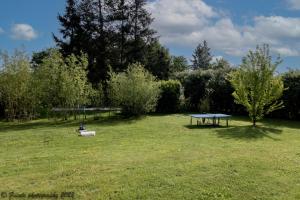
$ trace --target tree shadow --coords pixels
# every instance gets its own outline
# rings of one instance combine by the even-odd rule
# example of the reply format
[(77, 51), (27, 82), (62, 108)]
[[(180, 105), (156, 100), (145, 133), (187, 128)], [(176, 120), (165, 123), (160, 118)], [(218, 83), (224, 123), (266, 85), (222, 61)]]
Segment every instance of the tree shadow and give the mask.
[(258, 126), (254, 127), (251, 125), (247, 126), (235, 126), (220, 130), (216, 130), (218, 137), (228, 139), (247, 140), (255, 140), (264, 138), (268, 138), (276, 141), (280, 140), (280, 139), (272, 137), (271, 133), (272, 134), (277, 134), (277, 135), (282, 133), (282, 130), (277, 128), (262, 126)]
[(223, 129), (228, 128), (228, 127), (220, 125), (205, 124), (203, 125), (194, 125), (196, 124), (191, 125), (189, 124), (190, 125), (185, 125), (183, 126), (189, 129)]
[(121, 124), (128, 124), (135, 123), (135, 122), (144, 118), (143, 116), (139, 117), (125, 117), (121, 115), (113, 115), (109, 116), (104, 116), (97, 119), (95, 119), (91, 116), (88, 116), (88, 118), (84, 120), (83, 119), (71, 120), (65, 120), (45, 119), (36, 121), (20, 122), (1, 122), (0, 127), (1, 125), (0, 132), (0, 133), (12, 131), (21, 131), (37, 129), (44, 128), (52, 128), (73, 127), (79, 127), (80, 123), (83, 123), (88, 126), (90, 125), (111, 126)]
[(272, 118), (266, 118), (268, 119), (264, 119), (261, 123), (264, 125), (269, 126), (273, 126), (285, 128), (300, 129), (300, 122), (295, 120), (276, 119)]

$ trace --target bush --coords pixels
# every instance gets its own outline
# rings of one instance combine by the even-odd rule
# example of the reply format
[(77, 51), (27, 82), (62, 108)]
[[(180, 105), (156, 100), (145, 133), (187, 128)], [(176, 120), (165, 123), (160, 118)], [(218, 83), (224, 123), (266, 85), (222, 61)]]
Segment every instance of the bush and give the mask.
[(2, 63), (2, 68), (0, 65), (0, 103), (2, 108), (2, 112), (4, 111), (6, 119), (10, 120), (19, 119), (27, 119), (32, 117), (35, 113), (36, 106), (37, 100), (35, 91), (35, 87), (33, 87), (32, 74), (30, 67), (30, 63), (28, 58), (23, 51), (16, 50), (14, 55), (10, 56), (6, 53), (1, 53)]
[(113, 106), (120, 106), (124, 115), (130, 116), (137, 115), (141, 115), (155, 110), (159, 96), (160, 91), (158, 82), (156, 82), (155, 77), (143, 68), (143, 66), (138, 63), (136, 64), (131, 64), (125, 72), (121, 73), (111, 73), (111, 78), (108, 83), (109, 93), (109, 98)]
[(161, 81), (160, 86), (161, 91), (159, 101), (158, 99), (157, 112), (166, 113), (173, 113), (178, 111), (179, 109), (180, 101), (181, 89), (181, 85), (179, 81), (175, 80), (170, 80), (166, 81)]
[(299, 102), (300, 96), (300, 70), (291, 70), (283, 75), (282, 79), (283, 79), (285, 89), (283, 93), (282, 99), (284, 104), (284, 108), (275, 112), (275, 113), (270, 116), (281, 118), (292, 119), (299, 120), (300, 118), (300, 100)]
[[(36, 88), (39, 88), (39, 97), (42, 103), (43, 107), (49, 110), (55, 107), (70, 108), (76, 108), (84, 106), (91, 104), (91, 98), (96, 93), (89, 82), (88, 82), (86, 69), (88, 64), (86, 56), (83, 54), (80, 56), (74, 56), (73, 54), (65, 58), (56, 50), (52, 50), (48, 57), (44, 58), (41, 64), (36, 69), (34, 74), (35, 76)], [(67, 112), (64, 114), (66, 119), (68, 114)]]
[(300, 70), (297, 71), (291, 71), (284, 75), (283, 78), (285, 88), (288, 88), (284, 91), (283, 96), (283, 100), (285, 108), (283, 109), (287, 112), (284, 112), (289, 116), (285, 116), (290, 119), (295, 119), (299, 120), (300, 118)]
[(207, 82), (211, 79), (212, 75), (211, 70), (206, 70), (204, 71), (200, 70), (196, 70), (185, 77), (183, 81), (184, 91), (185, 98), (187, 99), (188, 106), (191, 111), (198, 111), (199, 107), (199, 103), (201, 99), (205, 98), (206, 92), (206, 88)]
[(239, 112), (241, 106), (235, 105), (233, 99), (232, 95), (233, 89), (228, 80), (226, 79), (227, 75), (231, 70), (231, 68), (216, 68), (218, 69), (198, 70), (188, 73), (182, 73), (177, 75), (182, 82), (184, 87), (184, 92), (188, 106), (190, 111), (211, 112), (217, 112), (234, 113)]

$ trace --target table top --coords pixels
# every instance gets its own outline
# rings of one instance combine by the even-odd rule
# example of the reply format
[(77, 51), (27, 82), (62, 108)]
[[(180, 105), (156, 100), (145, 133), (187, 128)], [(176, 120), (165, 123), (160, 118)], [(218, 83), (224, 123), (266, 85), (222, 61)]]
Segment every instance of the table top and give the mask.
[(224, 118), (231, 117), (231, 115), (223, 114), (220, 113), (216, 114), (206, 113), (208, 114), (194, 114), (190, 115), (191, 117), (196, 118)]

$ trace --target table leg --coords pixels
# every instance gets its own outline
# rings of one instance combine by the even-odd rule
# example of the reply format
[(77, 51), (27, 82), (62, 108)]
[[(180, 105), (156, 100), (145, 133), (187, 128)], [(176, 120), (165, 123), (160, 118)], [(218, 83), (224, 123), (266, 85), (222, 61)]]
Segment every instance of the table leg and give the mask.
[(228, 128), (228, 119), (226, 119), (226, 124)]
[(192, 118), (191, 116), (190, 125), (192, 125)]

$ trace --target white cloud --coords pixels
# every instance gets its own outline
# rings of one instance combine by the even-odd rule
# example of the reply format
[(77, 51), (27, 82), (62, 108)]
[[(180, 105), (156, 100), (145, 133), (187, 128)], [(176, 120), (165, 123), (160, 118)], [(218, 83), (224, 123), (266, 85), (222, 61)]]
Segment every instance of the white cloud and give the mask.
[(214, 50), (221, 51), (229, 55), (240, 56), (245, 54), (248, 50), (253, 48), (258, 44), (266, 43), (270, 44), (272, 53), (279, 53), (283, 56), (295, 56), (300, 55), (300, 18), (293, 18), (278, 16), (257, 16), (253, 18), (253, 25), (242, 26), (234, 24), (232, 20), (204, 2), (200, 0), (183, 1), (161, 0), (157, 0), (150, 3), (148, 7), (155, 19), (153, 26), (161, 36), (160, 39), (162, 43), (168, 46), (175, 47), (195, 48), (195, 46), (204, 40), (208, 40), (208, 45)]
[(300, 10), (300, 0), (286, 0), (289, 8), (293, 10)]
[(0, 26), (0, 34), (4, 33), (4, 31)]
[(14, 24), (11, 29), (11, 33), (12, 33), (11, 37), (14, 39), (19, 40), (26, 40), (28, 41), (37, 38), (38, 34), (37, 33), (33, 28), (33, 27), (28, 24)]
[(297, 56), (299, 55), (299, 51), (294, 49), (291, 49), (287, 47), (279, 47), (277, 48), (273, 48), (273, 52), (281, 55), (290, 56)]
[(219, 60), (223, 59), (223, 56), (213, 56), (211, 62), (212, 63), (217, 62)]

